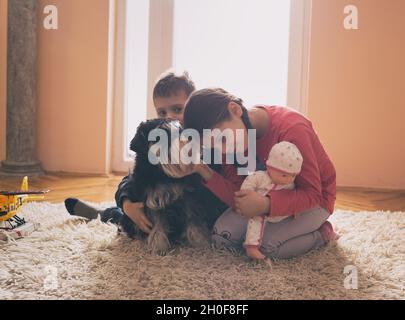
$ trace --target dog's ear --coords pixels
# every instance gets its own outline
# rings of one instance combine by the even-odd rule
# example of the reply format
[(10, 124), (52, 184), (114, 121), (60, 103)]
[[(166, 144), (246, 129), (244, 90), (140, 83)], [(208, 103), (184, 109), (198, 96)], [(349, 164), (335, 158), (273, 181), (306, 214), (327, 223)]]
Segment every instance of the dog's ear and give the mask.
[(130, 146), (130, 150), (136, 153), (138, 152), (137, 148), (136, 147), (136, 135), (131, 141)]
[(149, 144), (148, 137), (149, 133), (163, 123), (165, 121), (162, 119), (152, 119), (154, 120), (150, 120), (140, 123), (140, 124), (137, 129), (136, 133), (130, 144), (130, 150), (138, 154), (145, 153), (147, 153)]
[(138, 127), (135, 135), (130, 144), (130, 150), (131, 150), (136, 153), (141, 153), (147, 144), (147, 136), (144, 135), (148, 133), (146, 131), (145, 133), (146, 122), (141, 122)]

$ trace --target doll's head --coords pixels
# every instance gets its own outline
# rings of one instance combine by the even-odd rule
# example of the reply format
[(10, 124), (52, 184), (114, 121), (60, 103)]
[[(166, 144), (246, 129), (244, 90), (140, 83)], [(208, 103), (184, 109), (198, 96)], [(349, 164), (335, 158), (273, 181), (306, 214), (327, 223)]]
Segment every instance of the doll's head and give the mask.
[(268, 160), (266, 162), (267, 172), (272, 180), (275, 184), (284, 185), (290, 184), (294, 182), (296, 176), (300, 173), (303, 161), (303, 158), (298, 148), (293, 144), (289, 142), (283, 141), (273, 146), (269, 154)]

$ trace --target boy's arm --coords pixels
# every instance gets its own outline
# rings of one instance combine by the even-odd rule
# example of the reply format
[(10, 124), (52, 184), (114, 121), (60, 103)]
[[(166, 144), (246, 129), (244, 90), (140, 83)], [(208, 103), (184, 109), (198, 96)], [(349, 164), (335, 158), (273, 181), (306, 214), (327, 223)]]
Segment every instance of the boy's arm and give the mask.
[(124, 198), (128, 198), (129, 180), (130, 175), (129, 177), (129, 175), (124, 177), (118, 186), (117, 190), (115, 194), (115, 198), (116, 204), (118, 207), (122, 208)]
[(144, 213), (143, 208), (143, 203), (138, 194), (137, 196), (133, 180), (135, 178), (133, 173), (125, 177), (124, 177), (118, 187), (118, 189), (115, 195), (117, 206), (121, 208), (124, 212), (142, 231), (148, 234), (150, 233), (153, 227), (152, 223), (147, 219)]
[(123, 203), (125, 199), (128, 199), (133, 202), (141, 202), (140, 200), (135, 197), (135, 191), (133, 190), (134, 186), (132, 182), (133, 179), (135, 178), (133, 173), (129, 175), (124, 177), (120, 183), (117, 190), (115, 194), (115, 200), (118, 207), (123, 208)]

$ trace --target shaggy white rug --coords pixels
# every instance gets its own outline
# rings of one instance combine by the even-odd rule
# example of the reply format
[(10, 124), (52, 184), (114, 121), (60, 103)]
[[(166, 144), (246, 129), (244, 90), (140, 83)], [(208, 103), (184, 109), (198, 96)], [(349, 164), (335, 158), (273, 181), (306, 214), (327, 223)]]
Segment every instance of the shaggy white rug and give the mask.
[(70, 217), (63, 204), (35, 203), (23, 207), (22, 216), (41, 223), (41, 229), (28, 237), (14, 242), (0, 243), (0, 299), (405, 299), (405, 212), (364, 212), (356, 213), (337, 211), (330, 219), (341, 237), (337, 242), (299, 258), (286, 261), (275, 261), (271, 267), (265, 263), (256, 263), (241, 255), (210, 249), (199, 250), (187, 248), (178, 249), (165, 256), (152, 256), (145, 251), (142, 243), (117, 235), (115, 226), (104, 224), (99, 221), (86, 222), (80, 219)]

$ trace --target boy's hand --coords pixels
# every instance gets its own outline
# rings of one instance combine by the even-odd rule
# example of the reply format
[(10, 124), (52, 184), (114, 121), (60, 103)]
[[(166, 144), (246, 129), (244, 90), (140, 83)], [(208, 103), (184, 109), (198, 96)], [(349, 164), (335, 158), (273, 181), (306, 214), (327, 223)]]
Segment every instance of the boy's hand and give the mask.
[(235, 201), (236, 211), (246, 217), (251, 218), (265, 214), (268, 214), (270, 209), (270, 198), (263, 196), (252, 190), (241, 190), (236, 192), (235, 193)]
[(131, 202), (130, 200), (126, 199), (123, 202), (123, 210), (128, 217), (144, 232), (148, 234), (150, 233), (153, 227), (153, 225), (146, 217), (143, 210), (143, 203), (141, 202)]

